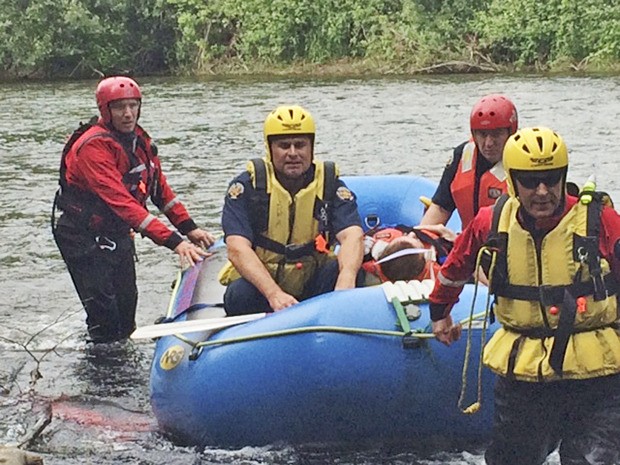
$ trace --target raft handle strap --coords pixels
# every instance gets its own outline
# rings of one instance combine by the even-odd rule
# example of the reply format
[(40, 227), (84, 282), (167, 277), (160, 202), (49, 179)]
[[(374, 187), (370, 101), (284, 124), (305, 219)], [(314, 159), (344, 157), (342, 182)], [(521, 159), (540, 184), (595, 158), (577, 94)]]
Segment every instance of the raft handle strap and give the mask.
[[(399, 324), (404, 333), (405, 333), (404, 338), (411, 335), (412, 331), (403, 306), (397, 297), (393, 297), (391, 302), (396, 312)], [(405, 339), (403, 339), (403, 346), (406, 348), (408, 344), (405, 343)]]

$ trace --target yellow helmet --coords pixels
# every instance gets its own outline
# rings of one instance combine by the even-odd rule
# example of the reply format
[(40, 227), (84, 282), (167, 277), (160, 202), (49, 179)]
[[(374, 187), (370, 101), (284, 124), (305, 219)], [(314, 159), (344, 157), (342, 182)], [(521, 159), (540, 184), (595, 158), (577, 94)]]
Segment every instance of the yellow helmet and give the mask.
[(277, 108), (267, 115), (264, 125), (264, 139), (267, 152), (271, 156), (269, 141), (270, 136), (289, 135), (309, 135), (311, 139), (312, 144), (314, 143), (315, 127), (314, 119), (309, 112), (300, 106), (294, 105), (284, 105)]
[(515, 185), (515, 173), (532, 171), (539, 172), (561, 170), (563, 171), (562, 181), (564, 190), (568, 165), (568, 151), (563, 139), (551, 129), (544, 127), (533, 127), (519, 130), (508, 138), (503, 150), (503, 165), (507, 175), (508, 191), (511, 196), (517, 196)]

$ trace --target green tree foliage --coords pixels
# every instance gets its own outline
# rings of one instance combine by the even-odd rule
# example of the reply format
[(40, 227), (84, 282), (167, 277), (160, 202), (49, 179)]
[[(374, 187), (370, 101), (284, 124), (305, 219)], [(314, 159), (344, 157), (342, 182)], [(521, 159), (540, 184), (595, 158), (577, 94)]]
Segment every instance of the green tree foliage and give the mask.
[(293, 3), (287, 0), (215, 0), (208, 2), (200, 0), (168, 0), (176, 9), (181, 32), (179, 60), (193, 67), (219, 60), (234, 59), (243, 62), (290, 63), (298, 59), (318, 63), (343, 58), (373, 58), (390, 61), (407, 61), (427, 63), (442, 57), (462, 56), (460, 51), (467, 43), (463, 27), (473, 16), (472, 6), (476, 6), (481, 0), (424, 1), (404, 0), (299, 0)]
[(615, 0), (202, 0), (0, 0), (0, 74), (62, 76), (92, 74), (96, 69), (107, 74), (112, 72), (147, 73), (185, 71), (190, 73), (211, 71), (221, 65), (246, 70), (298, 63), (329, 63), (342, 59), (355, 60), (380, 70), (411, 71), (438, 67), (445, 63), (487, 64), (492, 68), (538, 68), (616, 64), (620, 61), (620, 2)]
[(176, 18), (167, 18), (164, 9), (167, 3), (150, 0), (0, 0), (0, 61), (4, 75), (39, 75), (43, 76), (92, 75), (97, 69), (104, 73), (117, 72), (151, 72), (168, 69), (169, 63), (167, 54), (175, 40), (174, 29)]
[(479, 12), (471, 27), (478, 32), (482, 49), (489, 53), (495, 62), (544, 67), (555, 62), (569, 61), (595, 60), (601, 62), (617, 62), (620, 58), (620, 3), (615, 0), (548, 0), (543, 2), (538, 0), (492, 0), (487, 10)]
[(562, 61), (579, 62), (595, 59), (617, 62), (620, 58), (620, 3), (612, 0), (439, 0), (300, 0), (293, 2), (282, 0), (167, 0), (175, 7), (181, 31), (179, 61), (188, 63), (193, 70), (223, 60), (236, 60), (250, 65), (256, 61), (279, 64), (301, 60), (320, 63), (345, 57), (374, 59), (380, 62), (394, 62), (419, 68), (448, 60), (481, 61), (504, 65), (545, 67)]
[(362, 2), (355, 0), (299, 0), (293, 3), (287, 0), (214, 0), (206, 3), (201, 0), (167, 0), (176, 7), (181, 34), (179, 46), (184, 59), (188, 59), (187, 50), (201, 61), (226, 58), (234, 58), (244, 61), (260, 60), (273, 63), (303, 59), (313, 61), (320, 61), (345, 57), (359, 57), (364, 55), (370, 41), (389, 9), (388, 2), (373, 0)]

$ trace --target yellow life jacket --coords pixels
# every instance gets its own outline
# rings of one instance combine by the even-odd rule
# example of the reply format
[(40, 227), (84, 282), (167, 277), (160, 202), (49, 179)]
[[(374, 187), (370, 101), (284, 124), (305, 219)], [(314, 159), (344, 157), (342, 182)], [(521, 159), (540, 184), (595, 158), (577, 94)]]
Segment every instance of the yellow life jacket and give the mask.
[[(251, 176), (255, 192), (249, 194), (256, 196), (252, 203), (255, 210), (252, 214), (255, 237), (255, 252), (276, 282), (283, 290), (299, 299), (303, 293), (305, 285), (318, 267), (335, 258), (333, 253), (318, 252), (315, 242), (320, 235), (328, 235), (330, 219), (330, 205), (334, 197), (337, 174), (337, 168), (334, 163), (329, 162), (313, 161), (315, 171), (313, 180), (293, 196), (280, 184), (275, 175), (273, 164), (265, 158), (248, 161), (247, 169)], [(227, 262), (218, 277), (221, 284), (227, 285), (240, 276), (231, 262)]]
[(599, 254), (600, 205), (585, 205), (578, 201), (554, 229), (544, 237), (539, 251), (529, 232), (523, 229), (517, 221), (518, 199), (505, 197), (495, 206), (492, 234), (497, 231), (498, 265), (493, 275), (492, 290), (496, 296), (495, 314), (502, 327), (497, 331), (484, 349), (484, 363), (494, 372), (517, 380), (537, 382), (561, 379), (584, 379), (620, 373), (620, 333), (617, 329), (618, 314), (615, 283), (608, 262)]

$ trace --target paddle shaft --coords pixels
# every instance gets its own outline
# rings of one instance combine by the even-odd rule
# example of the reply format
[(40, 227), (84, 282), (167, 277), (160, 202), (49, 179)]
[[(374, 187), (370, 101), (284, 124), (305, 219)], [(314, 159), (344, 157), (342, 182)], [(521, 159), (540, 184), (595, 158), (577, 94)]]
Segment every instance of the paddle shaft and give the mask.
[(136, 339), (153, 338), (178, 334), (211, 330), (222, 329), (227, 327), (245, 323), (264, 317), (266, 313), (250, 314), (230, 317), (201, 319), (167, 323), (145, 326), (136, 329), (131, 335), (131, 339)]

